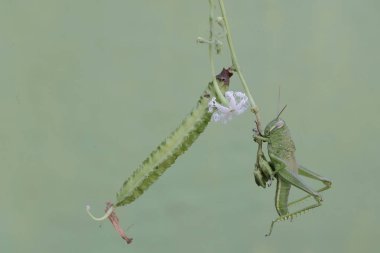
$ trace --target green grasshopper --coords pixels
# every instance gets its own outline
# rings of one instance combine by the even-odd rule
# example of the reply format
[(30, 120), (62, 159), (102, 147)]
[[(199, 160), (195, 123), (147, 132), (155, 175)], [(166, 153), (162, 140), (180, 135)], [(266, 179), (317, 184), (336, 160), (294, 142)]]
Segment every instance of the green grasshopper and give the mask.
[[(311, 209), (318, 207), (322, 204), (322, 199), (320, 192), (324, 191), (330, 188), (332, 183), (329, 179), (325, 178), (297, 163), (295, 156), (296, 149), (288, 128), (284, 120), (279, 117), (286, 107), (286, 105), (272, 122), (271, 121), (266, 127), (263, 135), (259, 133), (254, 135), (254, 139), (259, 145), (257, 160), (254, 173), (256, 184), (264, 188), (271, 183), (272, 178), (276, 178), (277, 182), (275, 200), (275, 206), (279, 216), (272, 221), (269, 233), (265, 235), (268, 236), (272, 233), (273, 227), (276, 222), (292, 219), (298, 215), (302, 214)], [(316, 203), (290, 213), (287, 207), (302, 201), (310, 197), (314, 197)], [(292, 185), (307, 193), (306, 196), (289, 203), (288, 200), (290, 189)], [(312, 189), (304, 182), (300, 176), (310, 178), (322, 182), (325, 186), (316, 191)], [(268, 153), (270, 161), (266, 159), (262, 150), (262, 142), (268, 142)]]

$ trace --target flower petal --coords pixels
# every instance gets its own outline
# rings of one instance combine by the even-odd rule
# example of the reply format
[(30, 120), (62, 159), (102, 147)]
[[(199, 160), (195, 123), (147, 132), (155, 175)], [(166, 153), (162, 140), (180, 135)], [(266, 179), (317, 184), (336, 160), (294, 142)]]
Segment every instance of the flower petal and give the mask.
[(222, 121), (220, 122), (226, 123), (233, 118), (234, 115), (239, 115), (242, 113), (249, 107), (248, 98), (244, 93), (240, 92), (227, 91), (225, 94), (225, 97), (228, 103), (228, 106), (226, 106), (222, 105), (217, 102), (215, 97), (212, 98), (208, 105), (209, 107), (209, 112), (213, 112), (212, 120), (215, 122)]

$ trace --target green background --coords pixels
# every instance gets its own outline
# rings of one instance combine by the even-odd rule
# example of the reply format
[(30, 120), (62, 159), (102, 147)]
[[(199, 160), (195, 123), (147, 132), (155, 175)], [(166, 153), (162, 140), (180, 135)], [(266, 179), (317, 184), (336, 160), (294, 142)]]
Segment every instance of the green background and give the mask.
[[(247, 113), (226, 125), (212, 123), (190, 150), (135, 203), (117, 210), (124, 228), (134, 225), (126, 232), (136, 240), (130, 245), (125, 245), (108, 222), (96, 223), (85, 214), (85, 204), (91, 204), (97, 216), (103, 212), (105, 200), (113, 201), (120, 186), (152, 149), (173, 130), (194, 105), (210, 78), (207, 47), (194, 43), (197, 36), (208, 37), (208, 2), (199, 0), (186, 1), (164, 0), (82, 0), (32, 0), (26, 1), (0, 0), (0, 252), (284, 252), (375, 252), (380, 234), (378, 179), (379, 175), (379, 128), (380, 2), (376, 0), (286, 0), (225, 1), (240, 64), (266, 123), (276, 114), (278, 86), (281, 86), (281, 104), (289, 105), (283, 116), (291, 129), (297, 148), (298, 162), (333, 180), (333, 188), (324, 194), (323, 206), (297, 218), (292, 222), (279, 223), (270, 238), (265, 238), (270, 222), (276, 215), (274, 207), (274, 187), (264, 190), (256, 186), (252, 175), (256, 146), (252, 141), (252, 116)], [(218, 59), (217, 69), (230, 64), (226, 49)], [(231, 82), (231, 90), (242, 90), (236, 75)]]

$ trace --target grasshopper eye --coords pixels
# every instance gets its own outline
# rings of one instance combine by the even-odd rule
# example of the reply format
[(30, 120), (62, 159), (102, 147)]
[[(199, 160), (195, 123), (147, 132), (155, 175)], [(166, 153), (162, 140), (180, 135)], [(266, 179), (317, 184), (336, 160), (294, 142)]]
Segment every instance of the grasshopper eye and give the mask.
[(282, 120), (279, 120), (277, 123), (276, 121), (275, 128), (278, 129), (284, 126), (284, 121)]

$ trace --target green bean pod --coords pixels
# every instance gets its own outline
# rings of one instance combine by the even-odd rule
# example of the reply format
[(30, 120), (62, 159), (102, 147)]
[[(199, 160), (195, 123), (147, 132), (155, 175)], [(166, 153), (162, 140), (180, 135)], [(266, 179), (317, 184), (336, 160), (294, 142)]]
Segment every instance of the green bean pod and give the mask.
[[(179, 156), (185, 153), (207, 126), (211, 119), (212, 114), (208, 110), (208, 105), (210, 98), (216, 96), (213, 84), (213, 82), (210, 82), (207, 88), (199, 99), (197, 105), (185, 119), (181, 123), (178, 128), (171, 133), (142, 163), (124, 183), (117, 195), (116, 207), (126, 205), (134, 201), (140, 196), (174, 163)], [(229, 79), (232, 75), (229, 69), (224, 69), (217, 77), (217, 82), (222, 93), (228, 90), (229, 84)]]

